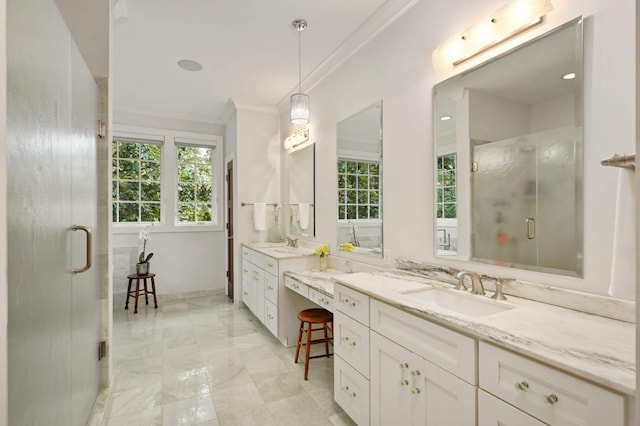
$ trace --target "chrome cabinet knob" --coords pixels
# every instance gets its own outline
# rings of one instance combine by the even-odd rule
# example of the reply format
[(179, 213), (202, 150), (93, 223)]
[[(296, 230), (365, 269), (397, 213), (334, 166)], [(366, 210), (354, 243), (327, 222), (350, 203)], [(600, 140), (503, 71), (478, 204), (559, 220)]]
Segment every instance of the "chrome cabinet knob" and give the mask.
[(551, 406), (555, 405), (558, 401), (558, 397), (554, 394), (549, 394), (551, 395), (546, 395), (544, 396), (544, 400), (545, 404)]
[(529, 385), (527, 382), (523, 381), (522, 382), (516, 383), (515, 388), (520, 392), (524, 392), (528, 390), (529, 389)]

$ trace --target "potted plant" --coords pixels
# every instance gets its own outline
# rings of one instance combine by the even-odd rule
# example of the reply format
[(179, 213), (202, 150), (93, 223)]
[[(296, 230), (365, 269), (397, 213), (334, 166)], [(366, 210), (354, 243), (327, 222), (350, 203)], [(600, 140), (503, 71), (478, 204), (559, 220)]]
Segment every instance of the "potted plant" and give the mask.
[(139, 239), (143, 241), (143, 249), (139, 256), (138, 262), (136, 265), (136, 271), (138, 275), (145, 275), (149, 273), (149, 260), (153, 257), (154, 253), (152, 252), (146, 255), (146, 245), (150, 238), (150, 234), (148, 228), (154, 225), (152, 224), (146, 227), (139, 232)]

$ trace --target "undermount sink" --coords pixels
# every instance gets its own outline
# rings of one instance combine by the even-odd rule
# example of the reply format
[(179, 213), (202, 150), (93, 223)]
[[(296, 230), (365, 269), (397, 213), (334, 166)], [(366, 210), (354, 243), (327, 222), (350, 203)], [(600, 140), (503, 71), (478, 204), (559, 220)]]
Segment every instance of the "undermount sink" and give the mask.
[(479, 295), (472, 295), (465, 293), (456, 293), (455, 290), (444, 290), (433, 288), (421, 289), (401, 292), (402, 295), (408, 298), (437, 306), (437, 307), (471, 317), (482, 317), (507, 311), (516, 308), (502, 302), (498, 302)]

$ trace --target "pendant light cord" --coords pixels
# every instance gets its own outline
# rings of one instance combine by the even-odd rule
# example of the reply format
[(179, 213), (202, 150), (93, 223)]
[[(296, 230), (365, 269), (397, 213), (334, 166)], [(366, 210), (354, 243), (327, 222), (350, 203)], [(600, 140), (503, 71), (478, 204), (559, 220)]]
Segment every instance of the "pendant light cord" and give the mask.
[(298, 93), (302, 93), (301, 90), (301, 29), (298, 29), (299, 46), (299, 88)]

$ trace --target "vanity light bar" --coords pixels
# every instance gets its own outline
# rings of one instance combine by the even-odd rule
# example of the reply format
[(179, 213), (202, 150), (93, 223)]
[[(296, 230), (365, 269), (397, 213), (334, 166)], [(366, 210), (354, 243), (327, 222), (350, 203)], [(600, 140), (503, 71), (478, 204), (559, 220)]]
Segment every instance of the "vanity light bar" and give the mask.
[(432, 54), (432, 59), (435, 67), (440, 68), (452, 65), (455, 66), (530, 28), (543, 22), (544, 16), (554, 8), (549, 0), (516, 0), (509, 3), (475, 25), (456, 35), (440, 45)]

